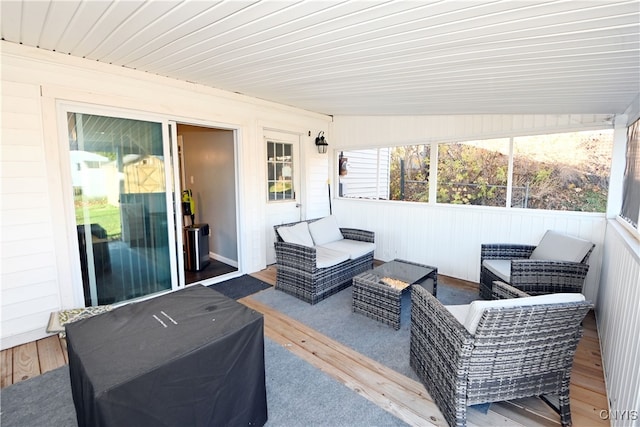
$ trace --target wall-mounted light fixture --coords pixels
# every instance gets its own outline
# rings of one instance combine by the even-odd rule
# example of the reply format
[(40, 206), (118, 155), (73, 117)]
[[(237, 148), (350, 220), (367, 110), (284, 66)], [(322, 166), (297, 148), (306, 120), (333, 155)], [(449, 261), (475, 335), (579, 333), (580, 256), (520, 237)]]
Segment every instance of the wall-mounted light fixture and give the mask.
[(327, 152), (328, 144), (324, 136), (324, 131), (320, 131), (318, 135), (315, 140), (315, 144), (318, 150), (318, 153), (323, 154)]

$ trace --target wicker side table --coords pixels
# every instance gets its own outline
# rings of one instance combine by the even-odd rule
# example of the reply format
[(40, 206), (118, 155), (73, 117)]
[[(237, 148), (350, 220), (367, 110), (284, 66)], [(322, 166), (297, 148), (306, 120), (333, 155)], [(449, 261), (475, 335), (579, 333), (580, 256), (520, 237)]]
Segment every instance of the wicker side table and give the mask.
[[(394, 327), (397, 331), (400, 328), (402, 294), (410, 289), (412, 285), (421, 285), (435, 295), (437, 290), (437, 268), (425, 265), (402, 260), (393, 260), (370, 271), (359, 274), (353, 278), (353, 294), (352, 305), (353, 311)], [(399, 289), (382, 282), (382, 279), (398, 280), (408, 285), (403, 289)]]

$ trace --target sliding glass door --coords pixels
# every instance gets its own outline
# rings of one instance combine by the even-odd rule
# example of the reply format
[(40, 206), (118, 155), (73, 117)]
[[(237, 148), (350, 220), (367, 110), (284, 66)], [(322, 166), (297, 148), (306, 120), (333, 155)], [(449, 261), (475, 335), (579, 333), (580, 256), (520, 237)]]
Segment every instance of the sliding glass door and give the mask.
[(120, 118), (66, 111), (71, 174), (84, 299), (86, 306), (112, 304), (172, 289), (172, 283), (176, 283), (175, 227), (173, 214), (172, 163), (169, 158), (168, 127), (167, 123)]

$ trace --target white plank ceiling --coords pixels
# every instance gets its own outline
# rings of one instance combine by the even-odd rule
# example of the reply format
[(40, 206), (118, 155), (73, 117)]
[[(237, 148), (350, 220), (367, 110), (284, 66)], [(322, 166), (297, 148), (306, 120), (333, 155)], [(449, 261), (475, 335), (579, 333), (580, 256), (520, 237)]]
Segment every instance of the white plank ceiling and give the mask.
[(4, 40), (201, 84), (322, 113), (337, 115), (375, 115), (557, 113), (623, 113), (640, 91), (640, 0), (514, 0), (498, 1), (476, 0), (413, 1), (266, 0), (203, 1), (1, 0), (1, 35)]

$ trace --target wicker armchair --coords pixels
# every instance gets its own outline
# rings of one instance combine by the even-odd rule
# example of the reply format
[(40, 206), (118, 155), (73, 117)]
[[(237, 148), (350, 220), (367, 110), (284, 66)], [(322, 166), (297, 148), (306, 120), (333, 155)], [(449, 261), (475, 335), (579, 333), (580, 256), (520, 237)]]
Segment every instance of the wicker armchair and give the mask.
[[(492, 308), (483, 308), (476, 316), (477, 323), (473, 334), (468, 329), (467, 322), (458, 320), (452, 308), (446, 308), (424, 288), (417, 286), (412, 288), (410, 363), (450, 426), (466, 426), (466, 406), (553, 393), (559, 394), (561, 423), (566, 426), (571, 425), (569, 398), (570, 377), (575, 351), (582, 334), (581, 322), (592, 305), (577, 294), (561, 294), (577, 302), (549, 303), (551, 295), (535, 297), (535, 301), (548, 300), (545, 304), (507, 306), (511, 301), (476, 301), (476, 303), (499, 305)], [(517, 295), (525, 294), (503, 283), (495, 285)]]
[(538, 245), (510, 244), (481, 244), (481, 264), (479, 294), (482, 299), (491, 299), (493, 293), (492, 288), (494, 281), (503, 281), (531, 295), (574, 292), (581, 293), (589, 268), (588, 259), (595, 245), (585, 240), (551, 231), (547, 231)]

